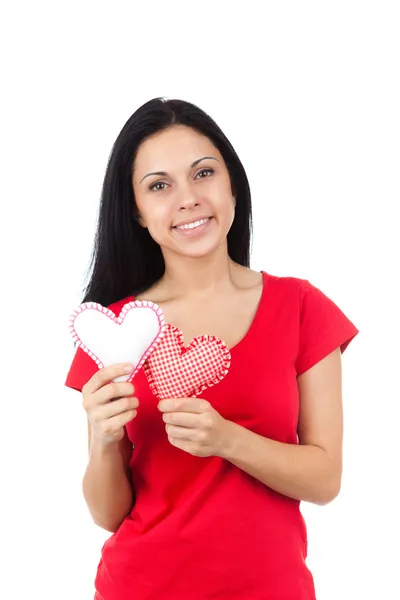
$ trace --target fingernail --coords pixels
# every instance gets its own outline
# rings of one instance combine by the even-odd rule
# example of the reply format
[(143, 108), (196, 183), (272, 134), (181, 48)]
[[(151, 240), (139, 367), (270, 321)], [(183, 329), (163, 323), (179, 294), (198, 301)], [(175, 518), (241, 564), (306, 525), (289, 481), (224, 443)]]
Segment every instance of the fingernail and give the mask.
[(131, 364), (128, 364), (124, 365), (124, 372), (128, 373), (132, 371), (133, 369), (133, 365)]

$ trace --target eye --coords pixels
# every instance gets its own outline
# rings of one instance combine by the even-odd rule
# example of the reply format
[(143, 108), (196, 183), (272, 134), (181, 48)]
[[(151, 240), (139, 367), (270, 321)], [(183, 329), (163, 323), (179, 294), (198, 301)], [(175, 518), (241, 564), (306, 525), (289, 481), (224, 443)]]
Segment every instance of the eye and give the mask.
[[(149, 190), (153, 191), (158, 185), (166, 185), (166, 183), (161, 181), (153, 183), (149, 186)], [(213, 174), (214, 172), (214, 170), (210, 168), (206, 168), (204, 169), (203, 169), (197, 173), (197, 176), (201, 174), (199, 173), (204, 173)], [(165, 188), (160, 188), (155, 191), (161, 191)], [(203, 178), (207, 178), (208, 176), (207, 174), (207, 177), (200, 177)]]
[[(214, 173), (214, 170), (210, 168), (206, 168), (199, 171), (198, 176), (201, 173), (207, 172), (205, 173), (212, 173), (210, 174)], [(204, 178), (203, 176), (202, 178)]]
[[(151, 191), (158, 185), (167, 185), (163, 182), (157, 182), (153, 184), (152, 183), (149, 187), (149, 191), (150, 189)], [(155, 190), (158, 191), (160, 190)]]

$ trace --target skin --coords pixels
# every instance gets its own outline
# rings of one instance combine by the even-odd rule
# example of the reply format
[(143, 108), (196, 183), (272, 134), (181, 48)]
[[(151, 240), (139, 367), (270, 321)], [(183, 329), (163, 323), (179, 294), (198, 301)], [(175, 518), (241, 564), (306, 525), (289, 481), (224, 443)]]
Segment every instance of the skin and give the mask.
[(125, 382), (109, 383), (115, 378), (132, 370), (131, 364), (126, 371), (125, 365), (118, 364), (98, 370), (82, 388), (82, 402), (88, 418), (89, 450), (89, 460), (82, 483), (83, 494), (94, 522), (100, 527), (111, 532), (115, 532), (134, 505), (134, 491), (131, 482), (129, 464), (132, 448), (123, 428), (131, 419), (135, 418), (139, 400), (133, 396), (134, 390), (133, 385)]
[[(163, 278), (136, 299), (153, 301), (162, 308), (166, 321), (181, 329), (186, 345), (193, 337), (208, 333), (220, 337), (231, 348), (244, 338), (254, 318), (262, 292), (262, 274), (234, 263), (228, 256), (227, 235), (234, 218), (236, 200), (232, 191), (228, 171), (222, 156), (209, 139), (190, 128), (175, 126), (146, 140), (139, 148), (133, 169), (132, 184), (139, 214), (138, 221), (161, 247), (166, 267)], [(297, 378), (300, 400), (300, 412), (298, 428), (299, 445), (284, 444), (263, 437), (223, 418), (204, 398), (181, 398), (163, 399), (158, 405), (169, 442), (184, 452), (203, 457), (217, 456), (229, 461), (278, 492), (293, 498), (323, 505), (334, 499), (339, 493), (342, 473), (342, 442), (343, 434), (341, 353), (338, 349)], [(87, 501), (97, 525), (114, 532), (133, 505), (132, 491), (126, 484), (130, 476), (129, 463), (132, 448), (123, 428), (141, 409), (132, 384), (109, 383), (122, 366), (97, 372), (83, 389), (83, 403), (88, 415), (90, 460), (84, 485)], [(183, 236), (173, 227), (179, 223), (198, 220), (202, 217), (213, 217), (199, 235)], [(163, 170), (165, 175), (146, 175)], [(210, 157), (193, 166), (194, 160)], [(120, 508), (115, 509), (117, 497)]]
[[(138, 152), (133, 173), (133, 189), (140, 216), (138, 220), (160, 246), (165, 260), (166, 269), (164, 277), (145, 293), (137, 296), (136, 300), (153, 300), (163, 309), (166, 321), (180, 328), (187, 344), (194, 336), (207, 333), (220, 336), (230, 348), (242, 339), (249, 328), (257, 308), (262, 290), (262, 274), (240, 266), (229, 259), (227, 248), (227, 235), (234, 218), (236, 200), (232, 192), (228, 171), (222, 156), (209, 139), (187, 127), (176, 126), (144, 142)], [(202, 235), (189, 238), (177, 232), (173, 226), (184, 221), (194, 221), (204, 216), (212, 216), (207, 229)], [(146, 175), (156, 171), (168, 172), (168, 176)], [(203, 157), (212, 157), (202, 161), (192, 168), (192, 163)], [(209, 309), (205, 315), (204, 307), (205, 303)]]

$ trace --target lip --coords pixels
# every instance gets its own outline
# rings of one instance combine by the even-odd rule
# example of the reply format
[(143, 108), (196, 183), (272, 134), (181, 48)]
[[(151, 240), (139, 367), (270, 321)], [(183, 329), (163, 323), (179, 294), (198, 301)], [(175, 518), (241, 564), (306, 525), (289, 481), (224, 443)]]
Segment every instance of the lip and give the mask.
[(173, 228), (179, 227), (185, 225), (191, 224), (204, 219), (211, 219), (212, 217), (208, 215), (204, 216), (201, 216), (183, 221), (177, 224), (173, 225)]
[(189, 239), (196, 240), (201, 239), (212, 226), (213, 218), (209, 218), (206, 222), (196, 227), (188, 228), (175, 228), (177, 227), (172, 228), (173, 236), (177, 236), (177, 239)]

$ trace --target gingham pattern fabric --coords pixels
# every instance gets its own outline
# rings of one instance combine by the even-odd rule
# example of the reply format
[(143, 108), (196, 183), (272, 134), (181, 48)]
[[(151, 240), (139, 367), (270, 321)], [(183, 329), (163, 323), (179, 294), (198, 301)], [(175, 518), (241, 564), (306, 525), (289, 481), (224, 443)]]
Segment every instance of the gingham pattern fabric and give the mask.
[(147, 359), (143, 367), (145, 373), (152, 391), (159, 399), (168, 398), (180, 398), (197, 396), (205, 389), (218, 383), (227, 375), (230, 366), (231, 356), (228, 347), (219, 338), (209, 335), (204, 335), (193, 339), (187, 347), (184, 346), (182, 331), (167, 323), (162, 341)]

